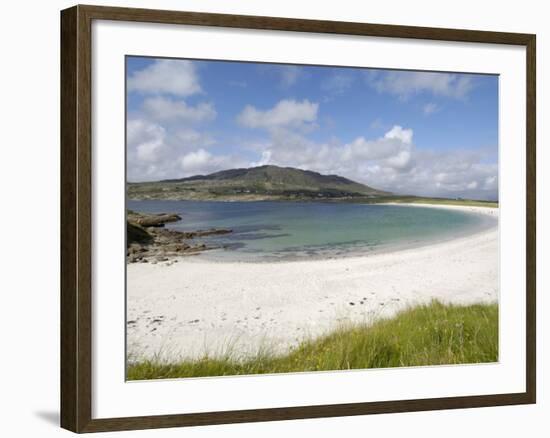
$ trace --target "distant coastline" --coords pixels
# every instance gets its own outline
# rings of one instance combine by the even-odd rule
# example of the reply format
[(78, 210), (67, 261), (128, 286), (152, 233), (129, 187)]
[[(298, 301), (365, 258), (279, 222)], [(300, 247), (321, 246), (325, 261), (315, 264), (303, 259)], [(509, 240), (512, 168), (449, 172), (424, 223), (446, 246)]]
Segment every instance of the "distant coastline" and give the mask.
[(446, 198), (406, 195), (369, 196), (369, 197), (358, 196), (354, 197), (326, 198), (313, 197), (305, 196), (301, 197), (297, 196), (290, 197), (265, 195), (254, 195), (250, 194), (239, 196), (211, 196), (189, 197), (178, 195), (167, 194), (161, 197), (153, 196), (141, 195), (134, 193), (128, 193), (128, 200), (136, 201), (153, 200), (180, 201), (205, 201), (228, 202), (256, 202), (269, 201), (292, 202), (323, 202), (346, 203), (387, 204), (415, 204), (434, 205), (432, 204), (448, 205), (476, 206), (494, 208), (498, 208), (500, 202), (492, 200), (466, 199), (464, 198)]
[(282, 167), (271, 165), (265, 165), (249, 168), (230, 169), (206, 175), (196, 175), (188, 177), (158, 181), (127, 183), (127, 195), (131, 199), (198, 200), (216, 200), (229, 201), (234, 200), (249, 201), (272, 200), (319, 200), (367, 198), (392, 194), (334, 174), (326, 175), (311, 171), (288, 167)]
[(416, 203), (465, 205), (497, 207), (499, 202), (473, 199), (432, 197), (398, 194), (382, 190), (336, 175), (325, 175), (315, 172), (288, 167), (281, 167), (271, 165), (242, 169), (232, 169), (207, 175), (197, 175), (184, 178), (145, 182), (127, 182), (127, 196), (129, 200), (153, 200), (243, 202), (276, 201), (375, 203)]

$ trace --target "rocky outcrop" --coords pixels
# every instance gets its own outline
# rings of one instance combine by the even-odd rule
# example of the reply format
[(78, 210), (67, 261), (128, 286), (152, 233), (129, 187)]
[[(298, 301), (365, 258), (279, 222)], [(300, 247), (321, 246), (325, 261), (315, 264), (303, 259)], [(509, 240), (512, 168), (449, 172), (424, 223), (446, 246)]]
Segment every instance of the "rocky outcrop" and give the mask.
[(230, 229), (209, 229), (207, 230), (200, 230), (187, 232), (183, 232), (186, 238), (193, 238), (214, 235), (221, 235), (230, 233), (233, 231)]
[(133, 224), (127, 221), (127, 247), (134, 243), (145, 244), (151, 243), (153, 239), (151, 235), (139, 225)]
[(164, 213), (158, 214), (146, 214), (128, 211), (127, 218), (129, 222), (139, 225), (143, 227), (164, 227), (165, 223), (177, 222), (181, 220), (180, 216), (176, 214), (168, 214)]
[(139, 262), (148, 263), (156, 263), (166, 261), (177, 256), (188, 255), (211, 249), (217, 248), (202, 242), (192, 242), (194, 238), (231, 233), (230, 229), (214, 229), (191, 231), (181, 231), (164, 228), (165, 223), (178, 221), (182, 218), (176, 214), (158, 214), (152, 215), (128, 211), (127, 220), (127, 263)]

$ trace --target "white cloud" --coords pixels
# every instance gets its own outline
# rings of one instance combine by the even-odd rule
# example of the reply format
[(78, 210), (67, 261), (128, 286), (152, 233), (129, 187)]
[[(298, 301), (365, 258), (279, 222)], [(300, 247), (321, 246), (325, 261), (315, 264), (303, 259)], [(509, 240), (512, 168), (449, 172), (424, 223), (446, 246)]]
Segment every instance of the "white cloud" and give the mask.
[(352, 75), (344, 73), (335, 73), (330, 76), (323, 81), (321, 85), (322, 90), (326, 91), (334, 95), (338, 95), (343, 93), (349, 89), (352, 85), (354, 79)]
[[(199, 125), (214, 120), (217, 114), (213, 104), (208, 102), (200, 102), (190, 106), (182, 97), (202, 92), (193, 62), (185, 61), (171, 61), (161, 60), (132, 75), (128, 82), (129, 89), (151, 94), (144, 96), (140, 106), (132, 111), (128, 116), (127, 134), (128, 168), (128, 180), (134, 181), (154, 180), (187, 176), (181, 166), (182, 159), (195, 151), (207, 152), (206, 148), (216, 143), (215, 139), (203, 128), (199, 129)], [(188, 160), (194, 159), (192, 154)]]
[(141, 70), (134, 72), (128, 79), (127, 83), (128, 91), (137, 91), (142, 93), (157, 94), (171, 94), (184, 97), (202, 92), (195, 66), (192, 61), (182, 60), (158, 60)]
[(483, 188), (486, 190), (497, 190), (498, 188), (498, 179), (496, 175), (492, 175), (494, 176), (487, 176), (484, 181), (483, 184)]
[(290, 127), (302, 127), (313, 122), (317, 119), (318, 108), (319, 104), (310, 102), (306, 99), (300, 102), (295, 100), (289, 100), (285, 99), (277, 103), (273, 108), (266, 110), (257, 110), (254, 106), (248, 105), (242, 111), (237, 118), (238, 122), (242, 125), (251, 128), (261, 128), (270, 129)]
[[(206, 152), (205, 148), (215, 143), (214, 139), (206, 134), (188, 127), (172, 128), (165, 128), (157, 123), (144, 119), (129, 119), (127, 126), (127, 147), (128, 181), (136, 181), (155, 180), (169, 178), (175, 178), (189, 175), (191, 171), (185, 173), (181, 165), (183, 158), (196, 151), (202, 151)], [(193, 159), (198, 170), (198, 162), (200, 158), (204, 158), (204, 153), (200, 152), (199, 155), (190, 155), (186, 162), (190, 170), (193, 166)], [(226, 168), (232, 167), (229, 162), (223, 163), (216, 157), (208, 166), (201, 166), (208, 169), (218, 166), (226, 165)]]
[(127, 153), (128, 175), (129, 180), (140, 180), (149, 176), (157, 176), (159, 171), (158, 163), (162, 161), (162, 155), (166, 152), (165, 148), (166, 132), (164, 128), (157, 124), (140, 119), (133, 119), (128, 121), (127, 126)]
[(385, 161), (385, 165), (396, 170), (399, 169), (406, 169), (411, 162), (412, 155), (410, 150), (401, 150), (394, 156), (387, 158)]
[(316, 143), (298, 133), (285, 130), (277, 130), (270, 133), (271, 141), (264, 145), (261, 158), (255, 165), (264, 164), (273, 164), (317, 171), (326, 174), (335, 173), (372, 186), (397, 193), (436, 196), (487, 198), (497, 198), (498, 180), (498, 165), (483, 162), (486, 157), (482, 152), (465, 150), (445, 151), (427, 151), (416, 148), (413, 139), (413, 131), (396, 125), (386, 132), (382, 137), (375, 139), (357, 138), (346, 144), (335, 141), (327, 143)]
[(211, 103), (200, 103), (195, 106), (191, 106), (182, 100), (175, 100), (160, 96), (144, 99), (142, 107), (151, 119), (162, 121), (172, 121), (196, 123), (209, 120), (213, 120), (216, 116), (216, 111)]
[(239, 167), (247, 167), (251, 165), (244, 160), (228, 155), (215, 155), (202, 148), (186, 154), (179, 159), (181, 169), (180, 176), (191, 176), (199, 174), (207, 174), (222, 170)]
[(282, 89), (289, 89), (308, 76), (308, 74), (302, 66), (297, 65), (275, 64), (258, 64), (256, 68), (259, 73), (266, 75), (267, 79), (272, 86), (277, 86)]
[(424, 114), (426, 115), (430, 115), (439, 111), (440, 109), (440, 107), (435, 103), (432, 102), (425, 104), (422, 109)]
[(185, 155), (181, 158), (181, 164), (182, 168), (186, 171), (195, 171), (202, 168), (212, 159), (212, 155), (204, 149), (200, 149), (189, 153)]
[(127, 132), (128, 144), (133, 147), (137, 159), (144, 162), (154, 162), (157, 158), (159, 153), (163, 146), (165, 135), (165, 130), (159, 125), (148, 123), (142, 120), (132, 120), (128, 123)]
[(386, 137), (374, 140), (367, 140), (363, 137), (359, 137), (342, 147), (342, 159), (346, 161), (355, 159), (366, 160), (376, 160), (389, 159), (399, 154), (402, 149), (410, 147), (410, 143), (403, 142), (402, 138), (392, 137), (394, 138)]
[(382, 166), (399, 170), (404, 168), (411, 162), (412, 136), (412, 131), (396, 126), (382, 138), (371, 140), (360, 137), (345, 145), (335, 139), (331, 142), (325, 143), (316, 143), (306, 138), (302, 134), (282, 129), (270, 131), (271, 141), (263, 148), (261, 162), (309, 169), (327, 173), (336, 173), (357, 178), (359, 168), (367, 164)]
[[(267, 110), (247, 105), (236, 119), (242, 126), (264, 130), (247, 148), (245, 138), (233, 149), (230, 144), (218, 145), (207, 129), (199, 126), (217, 117), (213, 103), (204, 102), (190, 105), (185, 97), (202, 92), (194, 64), (188, 61), (158, 61), (128, 78), (129, 89), (150, 95), (144, 97), (141, 107), (130, 114), (127, 127), (128, 153), (128, 180), (133, 181), (154, 180), (204, 174), (230, 168), (274, 164), (318, 171), (327, 174), (338, 174), (374, 187), (404, 194), (482, 198), (496, 198), (498, 190), (498, 165), (480, 151), (463, 150), (445, 151), (416, 148), (413, 130), (395, 125), (377, 138), (356, 137), (346, 142), (334, 138), (325, 142), (312, 141), (305, 134), (317, 126), (320, 104), (307, 100), (283, 99)], [(369, 83), (380, 91), (406, 99), (414, 94), (425, 93), (459, 99), (466, 98), (472, 86), (469, 76), (411, 72), (391, 72), (369, 78)], [(342, 93), (352, 84), (347, 77), (337, 75), (323, 85), (328, 93)], [(285, 86), (293, 85), (300, 77), (299, 69), (284, 66), (276, 70)], [(426, 114), (432, 114), (440, 109), (437, 104), (430, 102), (419, 108)], [(376, 121), (376, 129), (383, 129), (382, 121)]]
[(145, 138), (156, 137), (160, 136), (163, 132), (163, 130), (160, 126), (148, 123), (146, 121), (139, 119), (132, 119), (128, 120), (126, 132), (128, 144), (133, 145), (139, 141)]
[(367, 83), (378, 91), (395, 95), (404, 100), (409, 98), (410, 96), (425, 92), (435, 95), (459, 99), (464, 99), (474, 86), (471, 75), (430, 72), (402, 71), (377, 72), (371, 71), (366, 74)]
[(148, 161), (152, 162), (156, 161), (157, 155), (160, 149), (162, 148), (163, 144), (162, 138), (158, 138), (147, 142), (142, 142), (137, 148), (137, 157), (142, 161)]
[(261, 152), (261, 157), (258, 161), (250, 163), (250, 167), (264, 166), (270, 163), (272, 159), (272, 152), (269, 150), (265, 150)]
[(180, 128), (174, 130), (172, 134), (175, 143), (176, 142), (186, 149), (194, 147), (203, 146), (210, 146), (216, 143), (215, 139), (211, 137), (208, 133), (198, 131), (191, 128)]
[(326, 174), (337, 174), (382, 189), (402, 194), (493, 199), (498, 198), (498, 167), (496, 162), (487, 162), (488, 157), (483, 150), (464, 150), (442, 151), (419, 149), (414, 145), (414, 134), (412, 130), (395, 125), (379, 138), (369, 139), (360, 136), (345, 144), (337, 140), (321, 143), (310, 140), (303, 133), (287, 128), (267, 129), (268, 139), (256, 142), (247, 150), (256, 154), (258, 159), (248, 158), (241, 153), (236, 155), (218, 148), (215, 152), (208, 147), (215, 141), (206, 134), (188, 127), (170, 131), (155, 123), (137, 119), (128, 122), (128, 146), (129, 180), (150, 180), (206, 174), (225, 169), (273, 164), (317, 171)]
[(485, 162), (486, 157), (482, 150), (424, 151), (417, 150), (416, 155), (416, 165), (407, 175), (409, 180), (399, 182), (399, 188), (402, 193), (405, 189), (412, 193), (417, 193), (435, 196), (464, 197), (487, 199), (498, 199), (498, 164)]
[(392, 129), (385, 134), (384, 138), (389, 139), (396, 139), (401, 140), (405, 144), (412, 144), (412, 139), (413, 133), (412, 129), (403, 129), (400, 125), (395, 125)]
[(280, 84), (283, 88), (287, 88), (292, 86), (298, 81), (302, 74), (302, 69), (297, 66), (285, 65), (287, 66), (279, 66), (280, 78)]

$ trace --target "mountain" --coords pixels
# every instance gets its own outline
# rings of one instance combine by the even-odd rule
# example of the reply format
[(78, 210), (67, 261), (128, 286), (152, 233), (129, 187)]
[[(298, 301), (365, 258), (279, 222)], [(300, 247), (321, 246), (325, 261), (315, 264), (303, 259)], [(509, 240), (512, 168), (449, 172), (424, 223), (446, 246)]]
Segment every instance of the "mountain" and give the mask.
[(281, 167), (270, 165), (256, 167), (233, 169), (216, 172), (208, 175), (196, 175), (191, 177), (150, 182), (128, 183), (128, 195), (130, 199), (214, 200), (300, 200), (323, 199), (347, 199), (351, 198), (384, 196), (391, 194), (337, 175), (324, 175), (316, 172), (287, 167)]

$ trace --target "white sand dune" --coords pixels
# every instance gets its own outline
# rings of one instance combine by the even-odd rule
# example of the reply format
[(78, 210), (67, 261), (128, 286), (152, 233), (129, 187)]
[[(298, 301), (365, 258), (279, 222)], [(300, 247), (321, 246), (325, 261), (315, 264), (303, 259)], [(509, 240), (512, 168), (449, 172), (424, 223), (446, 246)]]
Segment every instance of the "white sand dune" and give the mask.
[[(238, 356), (256, 354), (259, 350), (268, 348), (276, 352), (286, 352), (306, 337), (321, 335), (342, 323), (370, 321), (383, 316), (389, 316), (407, 306), (436, 299), (452, 303), (495, 302), (498, 298), (498, 229), (495, 222), (495, 227), (469, 236), (417, 248), (379, 254), (337, 259), (265, 263), (212, 262), (196, 257), (179, 258), (177, 263), (151, 264), (129, 264), (127, 273), (128, 351), (131, 360), (156, 357), (166, 360), (200, 357), (204, 354), (217, 355), (231, 351)], [(450, 208), (498, 217), (498, 209), (478, 207), (434, 206), (434, 208)]]

